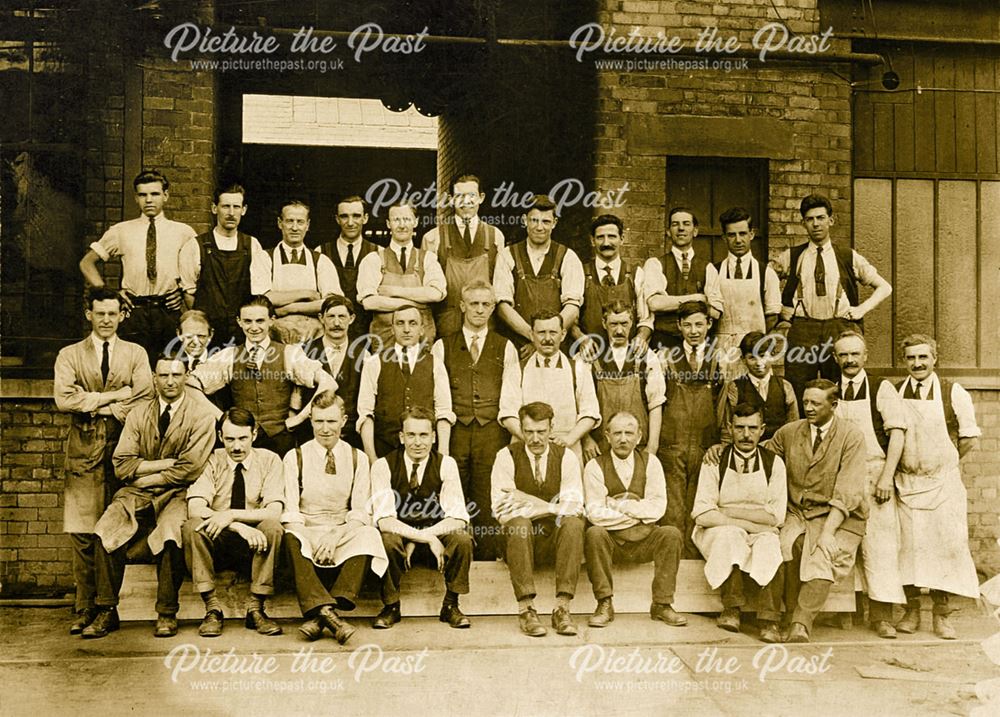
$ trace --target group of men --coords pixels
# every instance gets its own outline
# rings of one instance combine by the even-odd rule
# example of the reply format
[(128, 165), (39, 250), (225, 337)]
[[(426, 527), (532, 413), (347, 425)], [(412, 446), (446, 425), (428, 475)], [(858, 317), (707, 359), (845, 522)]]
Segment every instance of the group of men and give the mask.
[[(506, 559), (523, 633), (545, 635), (535, 608), (534, 565), (554, 561), (556, 602), (550, 625), (559, 634), (577, 633), (569, 608), (584, 561), (598, 605), (588, 624), (600, 628), (614, 620), (612, 565), (617, 561), (655, 563), (650, 616), (673, 626), (687, 622), (672, 606), (679, 560), (704, 557), (707, 582), (723, 594), (719, 627), (739, 631), (741, 609), (757, 612), (761, 640), (805, 642), (834, 582), (851, 574), (860, 548), (859, 588), (868, 592), (872, 626), (881, 638), (918, 629), (920, 588), (931, 589), (935, 633), (951, 639), (949, 594), (976, 596), (959, 462), (979, 436), (969, 395), (960, 385), (937, 377), (934, 339), (916, 334), (903, 342), (909, 377), (898, 385), (867, 375), (861, 319), (892, 291), (862, 255), (831, 244), (832, 206), (821, 194), (805, 197), (800, 209), (810, 241), (785, 253), (774, 268), (752, 256), (753, 218), (738, 207), (719, 216), (729, 254), (714, 265), (693, 250), (698, 218), (686, 207), (670, 210), (668, 251), (638, 266), (621, 256), (626, 229), (615, 215), (599, 215), (590, 226), (594, 259), (584, 264), (572, 249), (552, 240), (557, 207), (539, 195), (524, 216), (528, 240), (513, 245), (477, 215), (484, 196), (477, 177), (463, 174), (450, 185), (454, 217), (413, 244), (416, 214), (406, 203), (389, 208), (390, 245), (380, 248), (362, 238), (368, 215), (359, 196), (336, 205), (341, 237), (312, 250), (305, 245), (310, 209), (300, 201), (286, 202), (277, 223), (283, 239), (270, 253), (238, 228), (247, 206), (240, 185), (222, 186), (214, 196), (215, 229), (201, 236), (162, 215), (170, 187), (162, 173), (144, 170), (133, 182), (142, 217), (113, 226), (80, 262), (92, 290), (86, 306), (92, 334), (59, 354), (55, 385), (57, 406), (74, 414), (67, 446), (66, 529), (73, 537), (78, 613), (70, 631), (98, 638), (117, 627), (116, 607), (126, 561), (155, 559), (158, 565), (157, 636), (176, 634), (177, 592), (187, 567), (206, 606), (201, 635), (221, 634), (223, 609), (213, 590), (216, 563), (249, 561), (252, 575), (245, 624), (267, 635), (282, 630), (263, 610), (278, 559), (291, 565), (309, 640), (329, 631), (343, 644), (355, 629), (336, 612), (352, 609), (367, 570), (380, 576), (383, 608), (373, 627), (388, 628), (400, 620), (400, 576), (419, 559), (443, 571), (446, 585), (440, 620), (458, 628), (470, 626), (457, 601), (468, 590), (472, 559)], [(106, 290), (96, 262), (121, 255), (122, 290)], [(905, 605), (902, 621), (893, 621), (892, 604)], [(863, 303), (859, 284), (875, 289)], [(785, 379), (772, 370), (784, 357)]]

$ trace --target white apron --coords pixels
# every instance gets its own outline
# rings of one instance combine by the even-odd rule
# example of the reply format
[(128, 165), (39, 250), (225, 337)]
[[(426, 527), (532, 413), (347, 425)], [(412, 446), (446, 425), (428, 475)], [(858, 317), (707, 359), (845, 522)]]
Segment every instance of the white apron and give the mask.
[[(558, 369), (536, 367), (537, 356), (532, 356), (522, 371), (522, 394), (524, 402), (542, 401), (550, 405), (553, 410), (552, 435), (558, 437), (564, 437), (576, 426), (578, 415), (573, 362), (563, 354), (558, 354), (552, 359), (557, 362)], [(582, 448), (579, 441), (567, 447), (576, 454), (582, 465)]]
[(724, 305), (724, 311), (719, 321), (717, 335), (717, 348), (720, 358), (720, 365), (726, 378), (731, 380), (746, 372), (744, 371), (738, 344), (746, 334), (752, 331), (766, 332), (765, 317), (760, 295), (760, 282), (756, 272), (764, 270), (759, 263), (751, 260), (750, 264), (753, 272), (752, 278), (737, 279), (729, 277), (729, 262), (727, 257), (719, 273), (720, 288)]
[[(751, 534), (738, 526), (726, 526), (706, 527), (695, 525), (692, 534), (692, 541), (706, 559), (705, 576), (712, 588), (717, 590), (729, 576), (734, 565), (747, 574), (760, 586), (766, 586), (773, 578), (783, 561), (777, 528), (772, 532)], [(756, 471), (744, 474), (729, 475), (720, 487), (718, 503), (724, 505), (739, 504), (765, 506), (768, 499), (768, 488), (766, 475), (762, 467)]]
[(972, 598), (979, 597), (978, 578), (969, 547), (967, 520), (967, 493), (961, 479), (958, 451), (949, 438), (941, 399), (939, 395), (935, 400), (903, 399), (907, 413), (906, 439), (896, 478), (899, 501), (899, 519), (901, 531), (900, 566), (904, 584), (935, 589)]
[[(303, 247), (306, 264), (281, 264), (280, 245), (272, 251), (272, 291), (292, 291), (305, 289), (318, 291), (318, 286), (314, 255), (310, 249)], [(272, 333), (273, 337), (288, 345), (309, 341), (322, 334), (322, 325), (316, 317), (300, 314), (292, 314), (274, 319)]]
[[(899, 568), (899, 524), (896, 501), (892, 499), (879, 505), (874, 498), (875, 487), (885, 463), (885, 454), (876, 437), (871, 415), (870, 399), (852, 401), (839, 401), (835, 411), (836, 415), (852, 423), (864, 433), (867, 462), (869, 512), (865, 534), (861, 544), (861, 560), (863, 570), (855, 570), (855, 590), (864, 591), (871, 599), (887, 603), (905, 604), (906, 600)], [(878, 390), (872, 381), (868, 380), (867, 391)]]

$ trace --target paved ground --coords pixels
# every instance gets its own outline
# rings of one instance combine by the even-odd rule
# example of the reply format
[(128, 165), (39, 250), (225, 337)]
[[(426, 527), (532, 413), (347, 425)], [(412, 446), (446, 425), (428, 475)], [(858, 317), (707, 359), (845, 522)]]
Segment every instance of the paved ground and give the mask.
[(584, 616), (576, 617), (582, 632), (577, 638), (520, 636), (512, 617), (475, 618), (471, 630), (453, 630), (432, 619), (407, 619), (388, 632), (376, 632), (358, 620), (359, 629), (346, 648), (329, 638), (310, 644), (298, 638), (295, 621), (282, 621), (287, 634), (269, 639), (245, 630), (239, 620), (228, 620), (221, 639), (198, 638), (195, 622), (182, 623), (180, 636), (166, 640), (151, 637), (151, 623), (130, 623), (103, 640), (87, 641), (66, 635), (67, 609), (0, 609), (4, 646), (0, 664), (0, 714), (38, 717), (55, 714), (111, 716), (120, 714), (279, 715), (345, 714), (464, 715), (641, 715), (650, 714), (797, 715), (966, 715), (981, 706), (975, 684), (1000, 677), (1000, 668), (989, 661), (980, 643), (1000, 628), (997, 622), (969, 606), (954, 620), (961, 639), (944, 643), (927, 632), (883, 642), (862, 628), (816, 627), (813, 645), (765, 647), (747, 634), (732, 635), (716, 628), (711, 617), (693, 616), (687, 628), (671, 628), (640, 615), (622, 615), (606, 630), (587, 629)]

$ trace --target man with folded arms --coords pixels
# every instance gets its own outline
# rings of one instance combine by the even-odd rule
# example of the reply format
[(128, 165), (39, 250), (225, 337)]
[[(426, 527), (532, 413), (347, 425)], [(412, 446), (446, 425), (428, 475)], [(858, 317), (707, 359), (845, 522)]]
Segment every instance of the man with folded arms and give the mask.
[(325, 628), (343, 645), (356, 630), (336, 612), (353, 610), (369, 561), (374, 572), (380, 576), (386, 571), (387, 561), (381, 537), (369, 514), (370, 503), (369, 463), (364, 453), (339, 438), (347, 418), (343, 400), (331, 391), (323, 391), (314, 398), (311, 409), (311, 421), (314, 438), (284, 456), (286, 507), (285, 522), (285, 555), (292, 567), (299, 604), (305, 621), (298, 630), (310, 641), (319, 640)]
[(206, 614), (199, 628), (200, 637), (220, 636), (223, 629), (223, 607), (215, 592), (216, 566), (243, 567), (250, 562), (251, 587), (246, 609), (245, 627), (264, 635), (281, 635), (282, 628), (265, 614), (264, 605), (266, 598), (274, 593), (274, 572), (283, 531), (279, 520), (285, 499), (283, 471), (280, 458), (269, 450), (251, 447), (257, 432), (256, 420), (248, 410), (233, 407), (223, 414), (219, 434), (223, 447), (214, 451), (199, 478), (187, 490), (188, 519), (182, 529), (185, 557), (191, 572), (195, 590), (201, 594), (206, 606)]
[(564, 446), (550, 442), (554, 412), (547, 403), (534, 402), (522, 406), (518, 413), (524, 441), (516, 441), (497, 453), (491, 477), (493, 514), (503, 526), (506, 536), (506, 560), (519, 610), (520, 630), (527, 635), (540, 638), (548, 632), (539, 620), (532, 601), (536, 595), (533, 572), (536, 564), (554, 562), (556, 574), (556, 605), (551, 618), (552, 627), (561, 635), (577, 635), (577, 628), (572, 620), (569, 607), (576, 590), (583, 553), (584, 527), (582, 504), (583, 495), (579, 464), (574, 454)]
[(588, 573), (598, 605), (588, 622), (591, 627), (604, 627), (614, 620), (612, 564), (617, 561), (645, 563), (651, 561), (655, 562), (650, 617), (676, 627), (687, 625), (687, 618), (674, 610), (672, 606), (683, 540), (677, 527), (656, 525), (666, 510), (667, 496), (663, 469), (655, 456), (636, 450), (640, 437), (638, 419), (629, 413), (619, 412), (612, 417), (605, 429), (611, 450), (587, 463), (584, 470), (584, 487), (587, 518), (591, 524), (586, 531), (585, 552)]
[(372, 624), (375, 629), (389, 629), (400, 620), (400, 583), (402, 575), (416, 557), (426, 561), (429, 552), (433, 565), (444, 575), (446, 591), (439, 618), (454, 628), (469, 628), (471, 623), (458, 607), (459, 595), (469, 593), (469, 571), (472, 559), (472, 539), (467, 530), (469, 519), (457, 466), (454, 459), (433, 451), (435, 416), (427, 407), (415, 406), (402, 411), (401, 447), (376, 461), (371, 470), (371, 495), (373, 520), (381, 532), (389, 563), (382, 584), (383, 609)]
[(787, 504), (787, 488), (784, 462), (758, 444), (764, 431), (764, 421), (760, 406), (740, 402), (734, 409), (729, 428), (732, 444), (724, 448), (718, 465), (702, 464), (693, 512), (695, 523), (693, 541), (705, 558), (705, 575), (712, 589), (720, 589), (723, 607), (717, 623), (720, 628), (732, 632), (739, 632), (741, 610), (749, 604), (757, 614), (762, 642), (770, 643), (781, 642), (777, 624), (780, 616), (783, 575), (779, 528), (784, 521)]

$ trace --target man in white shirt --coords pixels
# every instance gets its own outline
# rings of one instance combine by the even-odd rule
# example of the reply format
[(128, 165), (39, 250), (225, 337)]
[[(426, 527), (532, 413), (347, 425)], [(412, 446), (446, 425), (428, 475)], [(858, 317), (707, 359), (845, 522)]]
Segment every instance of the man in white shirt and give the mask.
[(653, 561), (655, 565), (652, 587), (651, 619), (679, 627), (687, 624), (687, 618), (674, 610), (672, 604), (683, 541), (679, 530), (672, 526), (656, 525), (666, 510), (667, 496), (663, 470), (655, 455), (635, 451), (639, 441), (638, 419), (630, 413), (616, 413), (605, 428), (611, 448), (608, 453), (588, 462), (584, 469), (584, 486), (586, 514), (591, 525), (586, 531), (585, 550), (588, 575), (598, 604), (588, 623), (592, 627), (604, 627), (614, 620), (613, 595), (613, 562), (620, 561), (643, 563)]
[(909, 376), (897, 386), (906, 412), (905, 441), (895, 480), (900, 532), (900, 567), (908, 608), (902, 620), (896, 624), (896, 631), (911, 634), (920, 628), (920, 589), (928, 587), (933, 605), (933, 630), (941, 639), (955, 639), (956, 633), (948, 618), (953, 610), (949, 598), (953, 594), (976, 598), (979, 592), (977, 575), (969, 546), (966, 490), (961, 478), (960, 459), (976, 448), (981, 432), (976, 422), (972, 400), (968, 392), (958, 383), (939, 377), (935, 371), (938, 357), (936, 340), (926, 335), (913, 333), (902, 341), (902, 350)]
[(472, 539), (467, 530), (469, 520), (457, 467), (454, 460), (433, 451), (434, 431), (434, 415), (427, 409), (417, 406), (402, 412), (401, 447), (375, 462), (371, 470), (372, 516), (381, 533), (389, 564), (382, 583), (383, 609), (372, 625), (376, 629), (389, 629), (400, 620), (400, 579), (416, 558), (428, 561), (444, 575), (446, 591), (439, 618), (453, 628), (469, 628), (471, 623), (458, 607), (459, 595), (469, 593), (469, 573), (472, 557)]
[(140, 217), (113, 225), (97, 242), (92, 243), (79, 265), (87, 284), (93, 287), (103, 287), (105, 283), (97, 262), (105, 262), (115, 256), (121, 256), (122, 270), (120, 298), (127, 317), (121, 326), (121, 338), (143, 345), (151, 361), (164, 350), (173, 338), (180, 312), (184, 305), (181, 289), (176, 280), (179, 275), (178, 258), (181, 247), (196, 235), (189, 225), (167, 219), (162, 210), (168, 200), (170, 184), (165, 175), (155, 169), (144, 169), (133, 181), (136, 203), (142, 213)]
[(366, 256), (359, 266), (357, 289), (358, 300), (373, 315), (370, 327), (371, 334), (379, 339), (371, 350), (380, 352), (391, 343), (393, 336), (393, 312), (404, 306), (416, 306), (419, 310), (422, 321), (423, 340), (430, 346), (436, 336), (431, 306), (445, 298), (447, 286), (445, 275), (434, 253), (414, 246), (413, 237), (417, 224), (416, 209), (409, 203), (396, 203), (389, 208), (387, 224), (391, 232), (390, 245)]
[(186, 242), (182, 247), (178, 258), (180, 282), (186, 306), (206, 312), (213, 330), (216, 344), (220, 346), (241, 342), (244, 338), (237, 321), (240, 303), (246, 296), (267, 294), (271, 289), (271, 260), (255, 238), (237, 230), (247, 210), (245, 189), (240, 184), (230, 184), (216, 189), (213, 199), (212, 212), (216, 219), (216, 226), (210, 231)]
[(365, 359), (358, 392), (358, 430), (366, 453), (372, 462), (398, 448), (402, 413), (411, 407), (420, 406), (431, 409), (435, 418), (438, 449), (444, 456), (449, 454), (451, 427), (455, 420), (447, 371), (441, 359), (435, 356), (421, 339), (424, 330), (422, 313), (416, 306), (405, 306), (392, 312), (394, 344)]
[(310, 340), (321, 333), (321, 326), (317, 318), (326, 295), (343, 294), (336, 269), (329, 258), (308, 248), (304, 242), (310, 226), (309, 208), (303, 201), (291, 200), (283, 204), (277, 223), (283, 239), (274, 249), (271, 256), (272, 274), (271, 290), (266, 294), (275, 308), (275, 328), (284, 343), (289, 344)]
[(544, 636), (547, 632), (539, 620), (533, 602), (536, 592), (533, 573), (536, 564), (555, 563), (556, 606), (551, 617), (551, 625), (560, 635), (577, 635), (577, 629), (570, 614), (570, 603), (575, 594), (583, 553), (584, 530), (583, 495), (579, 462), (571, 451), (550, 441), (553, 415), (551, 407), (540, 401), (521, 406), (518, 416), (525, 442), (515, 441), (497, 454), (492, 473), (492, 509), (506, 536), (506, 560), (518, 606), (520, 630), (533, 638)]

